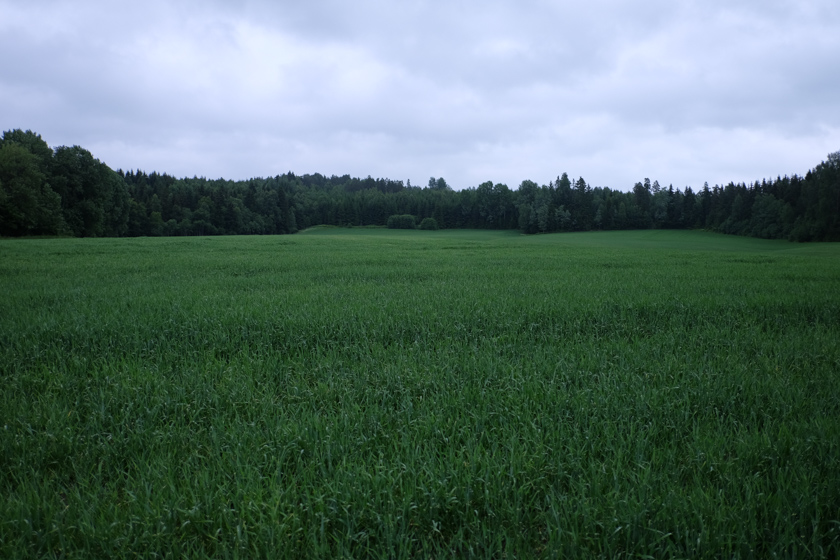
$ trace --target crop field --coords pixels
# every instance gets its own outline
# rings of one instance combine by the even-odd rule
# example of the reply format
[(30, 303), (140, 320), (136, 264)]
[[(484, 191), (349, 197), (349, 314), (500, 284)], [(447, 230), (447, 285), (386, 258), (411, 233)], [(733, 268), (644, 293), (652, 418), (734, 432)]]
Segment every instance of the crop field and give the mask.
[(687, 231), (636, 231), (524, 236), (509, 232), (315, 228), (293, 236), (181, 238), (0, 240), (0, 558), (237, 557), (507, 558), (632, 557), (840, 557), (840, 244), (796, 244)]

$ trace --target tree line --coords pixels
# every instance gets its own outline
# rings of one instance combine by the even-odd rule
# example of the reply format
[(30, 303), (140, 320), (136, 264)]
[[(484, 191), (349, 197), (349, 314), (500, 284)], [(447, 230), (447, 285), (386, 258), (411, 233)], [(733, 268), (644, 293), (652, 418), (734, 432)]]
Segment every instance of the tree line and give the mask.
[(456, 191), (442, 178), (431, 178), (426, 186), (412, 186), (410, 181), (292, 173), (240, 181), (199, 178), (179, 178), (154, 172), (112, 170), (81, 146), (51, 148), (37, 133), (17, 129), (4, 132), (0, 146), (0, 236), (65, 235), (82, 237), (265, 234), (289, 234), (314, 225), (357, 226), (384, 226), (413, 216), (416, 222), (446, 228), (517, 229), (525, 233), (661, 228), (674, 229), (703, 229), (731, 234), (802, 241), (840, 241), (840, 152), (835, 152), (803, 176), (780, 177), (751, 184), (705, 185), (700, 189), (665, 187), (648, 179), (636, 183), (630, 192), (590, 186), (582, 177), (574, 181), (565, 173), (543, 186), (526, 179), (514, 190), (504, 184), (489, 182)]

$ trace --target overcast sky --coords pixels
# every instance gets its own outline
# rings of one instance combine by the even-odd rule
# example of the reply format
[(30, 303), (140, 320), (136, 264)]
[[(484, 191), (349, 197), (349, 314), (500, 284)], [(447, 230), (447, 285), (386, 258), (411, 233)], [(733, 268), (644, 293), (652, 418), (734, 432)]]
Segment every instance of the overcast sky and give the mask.
[(622, 2), (617, 0), (574, 2), (526, 0), (472, 1), (249, 1), (0, 0), (0, 126), (38, 131), (51, 146), (80, 144), (113, 168), (165, 172), (177, 176), (240, 179), (292, 172), (384, 177), (425, 185), (430, 176), (444, 177), (456, 190), (490, 180), (516, 188), (524, 178), (546, 184), (564, 171), (593, 185), (625, 190), (646, 177), (679, 188), (804, 173), (840, 147), (840, 3), (836, 0), (724, 0)]

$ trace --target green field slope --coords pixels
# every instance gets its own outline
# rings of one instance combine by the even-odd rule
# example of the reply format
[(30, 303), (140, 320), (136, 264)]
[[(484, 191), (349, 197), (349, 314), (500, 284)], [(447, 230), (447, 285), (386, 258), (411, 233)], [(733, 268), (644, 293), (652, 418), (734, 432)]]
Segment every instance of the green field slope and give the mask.
[(840, 244), (803, 245), (684, 231), (605, 232), (524, 236), (509, 232), (313, 228), (295, 236), (184, 238), (0, 240), (0, 558), (181, 557), (679, 557), (706, 558), (837, 557), (840, 553)]

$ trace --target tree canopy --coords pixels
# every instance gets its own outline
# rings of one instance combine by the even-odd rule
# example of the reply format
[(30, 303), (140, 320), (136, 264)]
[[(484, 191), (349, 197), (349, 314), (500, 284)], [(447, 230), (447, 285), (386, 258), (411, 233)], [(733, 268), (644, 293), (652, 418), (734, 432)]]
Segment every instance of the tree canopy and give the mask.
[(701, 189), (665, 187), (647, 178), (636, 183), (629, 192), (591, 186), (581, 177), (573, 181), (566, 172), (544, 186), (525, 179), (515, 190), (491, 180), (456, 192), (443, 178), (430, 177), (427, 187), (413, 187), (410, 182), (385, 178), (287, 174), (239, 181), (199, 178), (178, 178), (154, 172), (112, 170), (81, 146), (51, 148), (38, 134), (18, 129), (4, 132), (0, 146), (0, 235), (147, 236), (173, 235), (288, 234), (318, 224), (342, 226), (394, 226), (397, 220), (407, 228), (410, 215), (412, 226), (450, 228), (518, 229), (527, 234), (570, 231), (660, 228), (697, 228), (732, 234), (803, 241), (840, 241), (840, 152), (834, 152), (804, 176), (792, 175), (750, 184), (704, 185)]

